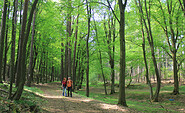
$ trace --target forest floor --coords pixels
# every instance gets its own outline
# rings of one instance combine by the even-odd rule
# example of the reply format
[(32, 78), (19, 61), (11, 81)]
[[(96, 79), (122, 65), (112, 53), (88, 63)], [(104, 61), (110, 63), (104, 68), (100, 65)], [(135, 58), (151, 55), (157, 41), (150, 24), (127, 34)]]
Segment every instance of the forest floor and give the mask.
[(119, 113), (128, 112), (126, 113), (133, 112), (131, 113), (136, 112), (136, 111), (127, 107), (117, 106), (119, 105), (108, 104), (101, 101), (96, 100), (84, 97), (77, 94), (73, 93), (73, 97), (66, 97), (62, 96), (62, 92), (60, 83), (59, 82), (55, 82), (53, 83), (39, 84), (35, 84), (34, 87), (36, 87), (40, 89), (40, 90), (44, 92), (41, 94), (36, 94), (42, 97), (45, 101), (40, 106), (44, 113), (52, 113), (50, 112), (59, 113)]

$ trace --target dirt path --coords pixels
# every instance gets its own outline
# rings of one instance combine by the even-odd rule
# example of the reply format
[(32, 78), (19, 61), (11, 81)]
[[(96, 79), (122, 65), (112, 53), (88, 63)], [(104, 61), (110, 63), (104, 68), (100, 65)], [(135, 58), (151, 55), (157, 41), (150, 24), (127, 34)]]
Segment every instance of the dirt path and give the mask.
[(60, 87), (60, 83), (50, 83), (46, 84), (42, 84), (36, 85), (34, 86), (41, 89), (44, 93), (40, 95), (48, 102), (43, 103), (41, 106), (44, 111), (44, 113), (82, 113), (112, 113), (135, 112), (128, 108), (122, 107), (115, 105), (108, 104), (95, 100), (84, 97), (81, 96), (73, 93), (73, 97), (66, 97), (62, 96), (62, 91)]

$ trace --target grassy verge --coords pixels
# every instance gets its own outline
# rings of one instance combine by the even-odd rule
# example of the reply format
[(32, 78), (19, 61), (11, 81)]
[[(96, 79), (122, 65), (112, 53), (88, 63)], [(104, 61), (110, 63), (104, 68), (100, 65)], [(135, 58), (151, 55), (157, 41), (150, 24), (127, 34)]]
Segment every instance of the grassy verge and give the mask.
[[(126, 89), (126, 99), (128, 107), (134, 109), (139, 112), (175, 112), (173, 113), (181, 112), (185, 112), (185, 102), (182, 100), (185, 99), (185, 86), (181, 86), (180, 89), (181, 94), (179, 95), (173, 95), (169, 94), (173, 91), (173, 86), (171, 85), (162, 86), (159, 99), (159, 102), (150, 102), (149, 99), (149, 90), (147, 85), (143, 84), (136, 84), (131, 87), (127, 88)], [(117, 104), (118, 100), (118, 92), (112, 95), (105, 95), (104, 92), (103, 86), (101, 85), (95, 86), (97, 85), (92, 85), (90, 91), (90, 98), (91, 98), (102, 101), (106, 103), (113, 104)], [(78, 94), (85, 96), (85, 89), (81, 89), (81, 90), (75, 92)], [(108, 85), (107, 89), (110, 90), (110, 88)], [(170, 101), (170, 99), (174, 99), (174, 101)], [(115, 89), (118, 91), (118, 88)], [(155, 89), (154, 90), (155, 92)]]
[[(8, 94), (9, 88), (8, 84), (0, 84), (0, 111), (3, 112), (17, 113), (28, 112), (40, 112), (42, 111), (39, 106), (44, 102), (41, 98), (32, 93), (27, 91), (23, 91), (23, 93), (20, 100), (16, 101), (12, 101), (8, 99)], [(24, 89), (28, 89), (32, 91), (41, 93), (41, 91), (39, 89), (35, 88), (24, 87), (26, 88)], [(13, 94), (16, 90), (15, 87), (14, 89), (13, 87)]]

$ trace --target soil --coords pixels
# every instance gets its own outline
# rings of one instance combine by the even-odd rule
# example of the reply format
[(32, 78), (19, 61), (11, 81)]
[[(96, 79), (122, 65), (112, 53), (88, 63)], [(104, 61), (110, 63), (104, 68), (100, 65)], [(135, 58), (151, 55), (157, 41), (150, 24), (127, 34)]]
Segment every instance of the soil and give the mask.
[(135, 111), (129, 108), (121, 106), (109, 104), (107, 104), (103, 102), (88, 98), (80, 96), (80, 95), (73, 93), (73, 97), (68, 97), (62, 96), (62, 92), (60, 83), (54, 82), (56, 83), (38, 84), (33, 86), (36, 87), (43, 91), (43, 94), (36, 94), (39, 95), (47, 102), (45, 102), (40, 106), (43, 111), (43, 113), (82, 113), (121, 113), (125, 112), (127, 113), (131, 112), (135, 112)]

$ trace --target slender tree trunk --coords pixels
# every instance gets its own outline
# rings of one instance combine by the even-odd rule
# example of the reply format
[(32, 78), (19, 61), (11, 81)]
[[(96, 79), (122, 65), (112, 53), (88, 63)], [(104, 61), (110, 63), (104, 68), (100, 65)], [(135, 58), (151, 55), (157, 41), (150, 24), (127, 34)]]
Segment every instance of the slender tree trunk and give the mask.
[(86, 63), (87, 61), (86, 65), (87, 63), (86, 74), (86, 96), (89, 97), (89, 43), (88, 45), (90, 34), (90, 21), (91, 15), (90, 17), (91, 13), (91, 9), (88, 4), (88, 1), (86, 0), (87, 8), (88, 22), (88, 30), (86, 42), (86, 50), (87, 56), (85, 57), (87, 57), (86, 61), (87, 59)]
[(60, 77), (61, 83), (64, 77), (64, 48), (63, 50), (64, 45), (62, 41), (61, 46), (62, 46), (61, 49), (61, 79)]
[[(153, 96), (153, 91), (150, 79), (149, 78), (149, 72), (147, 60), (146, 56), (145, 45), (145, 37), (143, 25), (143, 16), (140, 16), (140, 20), (141, 28), (143, 43), (142, 44), (143, 55), (145, 66), (146, 73), (145, 74), (147, 83), (149, 87), (150, 91), (150, 100), (152, 100)], [(141, 8), (140, 4), (141, 5), (139, 1), (139, 6), (138, 5), (136, 0), (135, 1), (136, 5), (138, 6), (139, 12), (140, 13), (142, 14), (142, 12), (140, 8)]]
[(68, 0), (68, 6), (69, 10), (67, 16), (67, 33), (68, 43), (67, 41), (68, 45), (68, 72), (67, 77), (70, 76), (71, 76), (71, 46), (72, 48), (71, 43), (71, 8), (72, 10), (71, 5), (71, 0)]
[[(5, 46), (4, 50), (5, 48), (4, 57), (4, 64), (3, 68), (4, 66), (3, 70), (4, 68), (3, 73), (3, 80), (5, 81), (6, 77), (6, 73), (7, 67), (6, 69), (7, 63), (7, 54), (9, 46), (8, 48), (8, 41), (7, 43), (8, 37), (8, 33), (9, 29), (8, 31), (9, 26), (7, 21), (6, 23), (6, 31), (5, 42)], [(7, 20), (6, 21), (10, 20), (9, 19), (10, 7), (10, 1), (8, 4), (8, 9)]]
[(7, 6), (8, 0), (4, 0), (4, 2), (2, 14), (1, 26), (0, 39), (0, 83), (2, 83), (2, 72), (3, 62), (2, 64), (3, 56), (4, 44), (5, 32), (6, 20)]
[(173, 67), (174, 83), (173, 95), (174, 94), (175, 95), (179, 94), (179, 84), (178, 77), (177, 64), (176, 56), (176, 52), (175, 52), (173, 53), (172, 53)]
[[(65, 66), (64, 73), (65, 75), (63, 76), (68, 77), (68, 42), (66, 42), (65, 49)], [(66, 41), (69, 39), (65, 38), (68, 39)]]
[(158, 69), (157, 64), (157, 62), (155, 56), (154, 47), (153, 42), (153, 38), (151, 29), (150, 20), (150, 2), (149, 5), (149, 15), (148, 12), (146, 0), (145, 1), (145, 7), (148, 24), (148, 28), (150, 29), (146, 30), (149, 32), (149, 37), (147, 37), (148, 39), (149, 44), (151, 49), (152, 57), (155, 70), (155, 72), (157, 80), (157, 85), (154, 97), (153, 96), (153, 101), (156, 102), (158, 102), (158, 100), (160, 89), (161, 80)]
[[(105, 77), (103, 69), (102, 56), (100, 48), (100, 43), (98, 39), (98, 33), (95, 21), (94, 16), (93, 16), (95, 28), (96, 36), (97, 40), (96, 38), (98, 44), (99, 50), (98, 48), (99, 56), (99, 60), (101, 68), (101, 71), (103, 79), (104, 85), (105, 95), (107, 95), (106, 85), (105, 81)], [(104, 27), (106, 33), (106, 29), (104, 25)], [(105, 26), (105, 23), (104, 24)]]
[[(78, 49), (78, 55), (79, 53), (78, 62), (78, 71), (77, 80), (76, 83), (78, 87), (80, 83), (80, 82), (81, 68), (81, 66), (82, 68), (81, 63), (83, 59), (81, 59), (81, 53), (80, 44), (79, 42)], [(78, 89), (78, 88), (77, 87), (77, 89)]]
[(52, 67), (52, 73), (51, 80), (53, 83), (54, 79), (54, 72), (55, 70), (53, 65)]
[[(15, 66), (14, 70), (15, 69), (14, 71), (15, 73), (13, 77), (14, 77), (13, 80), (14, 80), (15, 80), (15, 79), (15, 76), (17, 80), (16, 81), (16, 86), (17, 88), (19, 81), (19, 77), (17, 77), (18, 75), (17, 76), (18, 66), (19, 65), (18, 62), (19, 54), (20, 50), (21, 38), (21, 27), (20, 27), (19, 34), (18, 47), (17, 52), (17, 56)], [(23, 5), (23, 0), (21, 0), (20, 9), (20, 19), (19, 17), (20, 21), (20, 26), (22, 25), (22, 14), (23, 10), (22, 12), (23, 8), (22, 9)], [(15, 81), (13, 81), (14, 82), (15, 82)]]
[(33, 65), (33, 46), (35, 34), (35, 25), (36, 15), (36, 11), (34, 11), (34, 15), (32, 29), (32, 36), (31, 43), (30, 54), (29, 61), (28, 74), (27, 86), (31, 87), (31, 83), (33, 76), (31, 73), (34, 73), (32, 72), (33, 70), (32, 71)]
[(120, 21), (119, 23), (120, 27), (119, 31), (120, 37), (120, 71), (119, 86), (119, 93), (118, 104), (125, 106), (127, 106), (126, 101), (125, 86), (125, 78), (126, 74), (125, 76), (126, 67), (125, 52), (126, 54), (125, 46), (126, 48), (125, 43), (125, 10), (127, 2), (127, 0), (123, 0), (126, 2), (123, 4), (122, 0), (118, 0), (118, 3), (120, 11)]
[(133, 67), (131, 66), (130, 72), (129, 77), (130, 75), (130, 80), (128, 85), (126, 86), (127, 88), (131, 85), (132, 79), (132, 73)]
[(99, 48), (99, 56), (100, 54), (99, 58), (100, 57), (99, 61), (100, 59), (101, 70), (104, 84), (105, 95), (107, 95), (106, 83), (105, 82), (105, 77), (103, 69), (102, 60), (101, 52)]
[(11, 56), (10, 71), (10, 88), (9, 95), (9, 99), (12, 99), (11, 95), (12, 93), (12, 85), (15, 80), (15, 72), (14, 74), (15, 70), (14, 68), (15, 56), (15, 46), (16, 32), (17, 17), (17, 10), (18, 4), (18, 0), (14, 0), (14, 9), (12, 21), (12, 38), (11, 42), (12, 40), (11, 45)]
[(33, 63), (32, 71), (30, 72), (32, 72), (31, 75), (32, 78), (31, 79), (33, 82), (33, 77), (34, 69), (35, 67), (38, 54), (35, 44), (34, 47), (34, 51), (35, 51)]
[(115, 32), (115, 24), (116, 20), (114, 19), (112, 20), (113, 32), (113, 45), (112, 54), (111, 67), (111, 93), (109, 94), (114, 94), (115, 92), (114, 81), (115, 83), (115, 77), (114, 64), (114, 59), (115, 45), (115, 37), (116, 39)]
[[(145, 4), (146, 16), (146, 20), (144, 18), (144, 16), (141, 3), (140, 0), (138, 0), (140, 9), (140, 11), (142, 15), (143, 22), (147, 33), (147, 38), (150, 46), (152, 57), (153, 62), (156, 76), (157, 78), (157, 87), (155, 92), (155, 96), (154, 94), (152, 101), (157, 102), (158, 102), (158, 99), (160, 90), (161, 78), (160, 78), (157, 66), (157, 62), (156, 61), (154, 49), (153, 40), (152, 32), (150, 22), (150, 9), (151, 5), (150, 7), (151, 4), (149, 3), (149, 9), (147, 6), (146, 0), (144, 0)], [(147, 20), (148, 22), (148, 27), (146, 21)], [(148, 1), (150, 2), (152, 1)]]
[(76, 28), (75, 35), (75, 41), (74, 50), (73, 55), (74, 53), (73, 58), (73, 71), (72, 69), (73, 75), (73, 91), (75, 89), (76, 81), (76, 50), (78, 35), (78, 23), (79, 13), (77, 16)]

